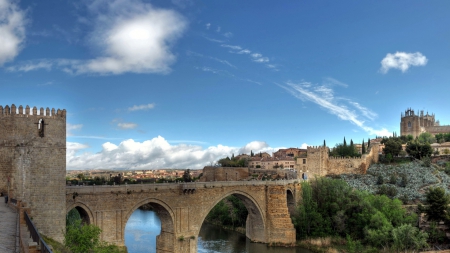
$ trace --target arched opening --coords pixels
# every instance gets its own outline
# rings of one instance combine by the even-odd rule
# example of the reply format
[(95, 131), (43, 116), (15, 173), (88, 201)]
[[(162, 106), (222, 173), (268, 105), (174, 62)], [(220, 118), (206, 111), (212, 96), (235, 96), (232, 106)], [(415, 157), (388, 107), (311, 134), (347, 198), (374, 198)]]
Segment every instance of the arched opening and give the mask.
[(131, 209), (130, 213), (127, 214), (124, 226), (124, 241), (129, 253), (130, 252), (173, 252), (175, 239), (174, 234), (174, 230), (173, 213), (167, 205), (161, 201), (154, 199), (150, 199), (141, 202)]
[(68, 224), (72, 223), (76, 220), (80, 219), (82, 224), (94, 224), (93, 216), (91, 212), (88, 207), (80, 203), (75, 204), (77, 205), (72, 206), (67, 210), (66, 219), (66, 223)]
[(289, 188), (286, 192), (287, 200), (287, 205), (289, 213), (291, 216), (295, 214), (295, 199), (293, 194), (291, 190)]
[[(208, 208), (209, 212), (202, 218), (202, 225), (198, 237), (198, 251), (233, 252), (247, 252), (242, 250), (250, 247), (251, 242), (266, 242), (265, 218), (261, 209), (255, 200), (251, 196), (246, 193), (237, 191), (233, 191), (219, 198)], [(226, 230), (222, 229), (226, 226)], [(233, 231), (239, 231), (238, 233)]]

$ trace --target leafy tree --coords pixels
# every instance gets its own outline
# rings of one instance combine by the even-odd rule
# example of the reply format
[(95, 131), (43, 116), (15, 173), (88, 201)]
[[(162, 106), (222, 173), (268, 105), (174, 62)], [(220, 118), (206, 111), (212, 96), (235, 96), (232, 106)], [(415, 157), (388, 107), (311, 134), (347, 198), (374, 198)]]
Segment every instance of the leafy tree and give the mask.
[(188, 169), (184, 171), (183, 176), (183, 178), (182, 176), (184, 182), (192, 182), (192, 176), (190, 174), (190, 169)]
[(426, 194), (426, 202), (429, 206), (425, 207), (425, 212), (427, 215), (429, 220), (434, 221), (441, 222), (439, 221), (444, 221), (449, 222), (449, 212), (450, 210), (448, 206), (450, 203), (450, 198), (448, 194), (446, 194), (444, 189), (440, 187), (434, 188), (428, 188)]
[(436, 139), (432, 134), (428, 132), (423, 132), (425, 133), (421, 133), (418, 137), (418, 141), (423, 144), (426, 143), (433, 144), (431, 143), (436, 143)]
[(418, 228), (414, 227), (410, 224), (404, 224), (392, 230), (393, 248), (397, 250), (419, 250), (428, 247), (427, 240), (428, 234), (419, 230)]
[(421, 143), (417, 140), (409, 141), (406, 147), (406, 152), (411, 156), (417, 159), (421, 159), (422, 157), (429, 156), (431, 155), (432, 151), (431, 145), (428, 143)]
[(384, 152), (387, 156), (387, 154), (391, 154), (393, 157), (398, 156), (400, 152), (402, 149), (402, 143), (398, 139), (390, 138), (385, 142), (384, 143), (385, 147), (384, 148)]

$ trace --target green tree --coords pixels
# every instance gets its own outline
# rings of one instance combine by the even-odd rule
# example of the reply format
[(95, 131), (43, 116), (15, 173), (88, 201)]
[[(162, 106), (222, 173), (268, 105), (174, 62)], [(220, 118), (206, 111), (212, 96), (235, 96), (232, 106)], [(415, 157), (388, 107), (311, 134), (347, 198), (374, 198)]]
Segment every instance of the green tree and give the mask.
[(366, 153), (365, 142), (364, 144), (364, 140), (363, 138), (362, 145), (362, 154), (365, 154)]
[(419, 250), (428, 247), (427, 240), (428, 234), (419, 230), (418, 228), (414, 227), (410, 224), (404, 224), (392, 230), (393, 248), (396, 250)]
[(184, 182), (192, 182), (192, 176), (190, 174), (190, 169), (188, 169), (184, 171), (183, 176), (183, 178), (182, 176)]
[(425, 133), (421, 133), (418, 137), (418, 141), (423, 144), (426, 143), (433, 144), (431, 143), (436, 143), (436, 139), (432, 134), (428, 132), (423, 132)]
[(93, 225), (87, 225), (89, 224), (82, 225), (80, 220), (76, 220), (66, 228), (66, 232), (64, 240), (64, 244), (74, 253), (81, 253), (92, 252), (96, 247), (100, 245), (99, 236), (101, 232), (101, 229)]
[(397, 139), (391, 138), (384, 142), (385, 147), (384, 148), (384, 152), (387, 156), (387, 154), (391, 154), (394, 157), (398, 156), (400, 152), (402, 149), (402, 143)]
[(406, 152), (411, 156), (417, 159), (421, 159), (422, 157), (429, 156), (432, 154), (432, 149), (430, 144), (428, 143), (421, 143), (417, 140), (409, 141), (406, 147)]
[(448, 206), (450, 203), (450, 198), (448, 194), (446, 194), (444, 189), (440, 187), (433, 188), (428, 188), (426, 194), (426, 202), (428, 206), (424, 208), (429, 220), (438, 222), (442, 221), (449, 222), (449, 212), (450, 210)]

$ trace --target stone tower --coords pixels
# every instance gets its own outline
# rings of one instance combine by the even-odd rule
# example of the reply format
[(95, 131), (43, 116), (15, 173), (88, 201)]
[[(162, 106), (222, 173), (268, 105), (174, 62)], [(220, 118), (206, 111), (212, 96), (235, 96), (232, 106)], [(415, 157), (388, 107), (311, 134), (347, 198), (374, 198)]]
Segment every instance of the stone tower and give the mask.
[(35, 106), (31, 111), (29, 106), (16, 108), (14, 104), (4, 108), (0, 105), (0, 191), (9, 193), (10, 198), (14, 198), (23, 202), (30, 210), (33, 221), (40, 232), (61, 242), (65, 228), (66, 205), (65, 200), (66, 143), (66, 111), (46, 108), (40, 108), (39, 113)]
[(308, 166), (308, 173), (311, 175), (325, 176), (327, 173), (327, 164), (329, 156), (328, 152), (328, 148), (323, 146), (308, 146), (307, 148)]
[(428, 115), (428, 111), (425, 116), (424, 111), (420, 111), (420, 115), (417, 114), (410, 108), (404, 111), (406, 112), (401, 114), (400, 133), (401, 136), (411, 135), (415, 138), (422, 133), (427, 131), (430, 127), (436, 127), (440, 125), (439, 121), (435, 121), (435, 114)]

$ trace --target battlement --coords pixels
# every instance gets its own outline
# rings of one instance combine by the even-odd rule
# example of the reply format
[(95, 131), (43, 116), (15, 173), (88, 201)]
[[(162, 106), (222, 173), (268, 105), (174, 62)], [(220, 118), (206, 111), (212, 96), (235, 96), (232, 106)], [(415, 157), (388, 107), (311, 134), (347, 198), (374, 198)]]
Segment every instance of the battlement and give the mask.
[(346, 160), (359, 161), (367, 159), (365, 157), (365, 155), (360, 156), (362, 157), (338, 157), (330, 156), (329, 159), (332, 160)]
[(327, 149), (329, 148), (322, 146), (308, 146), (307, 149), (307, 151), (320, 151), (324, 149), (328, 150)]
[(8, 104), (4, 107), (0, 105), (0, 117), (28, 117), (32, 116), (44, 118), (66, 118), (66, 111), (64, 108), (63, 110), (59, 109), (55, 110), (53, 107), (51, 110), (48, 107), (44, 110), (42, 106), (38, 112), (38, 110), (36, 106), (35, 105), (32, 109), (27, 105), (24, 109), (22, 105), (21, 105), (17, 108), (13, 103), (10, 108)]

